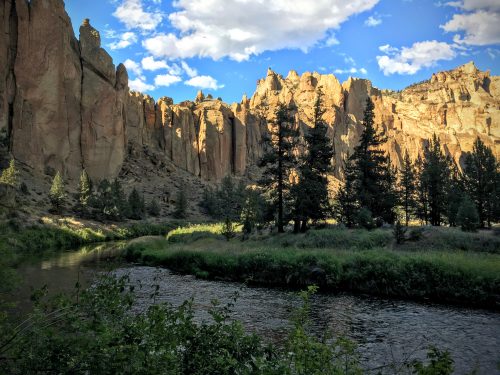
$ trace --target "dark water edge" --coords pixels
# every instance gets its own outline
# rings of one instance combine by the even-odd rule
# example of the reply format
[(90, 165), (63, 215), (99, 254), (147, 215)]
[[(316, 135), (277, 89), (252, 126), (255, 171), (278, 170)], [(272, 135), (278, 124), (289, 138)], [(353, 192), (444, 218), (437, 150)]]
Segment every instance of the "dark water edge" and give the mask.
[[(479, 374), (500, 374), (497, 366), (500, 361), (500, 314), (492, 311), (354, 296), (318, 294), (311, 298), (311, 331), (320, 336), (327, 332), (337, 335), (345, 335), (357, 341), (363, 365), (367, 370), (418, 358), (424, 358), (429, 344), (451, 351), (457, 374), (465, 374), (476, 368)], [(19, 303), (15, 309), (23, 316), (30, 308), (29, 297), (33, 289), (47, 285), (50, 294), (73, 293), (77, 281), (84, 287), (90, 285), (98, 273), (111, 271), (119, 275), (128, 275), (136, 290), (138, 300), (137, 309), (143, 309), (152, 303), (151, 294), (156, 285), (161, 286), (155, 303), (166, 302), (177, 305), (193, 297), (197, 320), (207, 319), (212, 300), (216, 299), (225, 304), (231, 301), (235, 293), (239, 294), (233, 317), (241, 321), (248, 330), (260, 334), (267, 340), (278, 342), (285, 338), (291, 314), (302, 303), (295, 293), (278, 289), (250, 287), (237, 283), (199, 280), (191, 276), (178, 275), (166, 269), (125, 264), (117, 260), (116, 256), (121, 252), (122, 244), (103, 244), (85, 247), (77, 251), (57, 253), (46, 259), (34, 259), (20, 266), (18, 270), (23, 281), (18, 290), (8, 298)], [(384, 368), (384, 373), (395, 373), (392, 369)]]

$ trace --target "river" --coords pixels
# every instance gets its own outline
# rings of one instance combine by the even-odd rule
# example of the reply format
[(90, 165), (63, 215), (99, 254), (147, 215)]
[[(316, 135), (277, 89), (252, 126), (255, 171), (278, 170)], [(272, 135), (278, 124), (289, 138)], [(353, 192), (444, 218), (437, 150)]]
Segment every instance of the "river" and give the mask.
[[(347, 295), (318, 294), (312, 297), (311, 304), (312, 331), (317, 334), (328, 332), (347, 335), (358, 343), (363, 365), (366, 369), (383, 368), (385, 373), (393, 373), (391, 369), (382, 367), (392, 363), (399, 363), (416, 358), (425, 358), (426, 349), (430, 344), (452, 352), (457, 374), (465, 374), (476, 368), (479, 374), (500, 374), (498, 367), (500, 359), (500, 314), (492, 311), (426, 304)], [(115, 259), (121, 250), (120, 244), (106, 244), (85, 247), (77, 251), (62, 252), (45, 259), (31, 260), (18, 268), (23, 283), (12, 297), (21, 313), (27, 311), (30, 305), (29, 297), (33, 290), (46, 285), (50, 293), (73, 292), (76, 282), (88, 287), (98, 272), (113, 272), (119, 275), (129, 274), (131, 282), (137, 285), (138, 309), (143, 308), (152, 303), (150, 296), (155, 284), (160, 286), (156, 302), (167, 302), (178, 305), (193, 296), (197, 319), (208, 319), (208, 311), (214, 298), (224, 304), (230, 301), (236, 292), (240, 295), (234, 308), (234, 318), (240, 320), (248, 330), (256, 332), (272, 341), (280, 341), (285, 337), (292, 311), (301, 305), (296, 294), (285, 290), (249, 287), (236, 283), (207, 281), (176, 274), (166, 269), (127, 264)]]

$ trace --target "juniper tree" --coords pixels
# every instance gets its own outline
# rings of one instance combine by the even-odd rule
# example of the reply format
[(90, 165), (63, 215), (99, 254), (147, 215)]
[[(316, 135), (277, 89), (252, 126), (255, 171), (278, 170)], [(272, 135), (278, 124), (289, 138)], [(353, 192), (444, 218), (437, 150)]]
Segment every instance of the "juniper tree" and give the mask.
[(423, 159), (421, 178), (425, 187), (424, 193), (427, 197), (428, 207), (428, 215), (431, 224), (435, 226), (441, 225), (443, 217), (446, 211), (447, 203), (447, 189), (449, 185), (450, 177), (450, 159), (441, 152), (440, 143), (435, 133), (430, 141), (428, 146), (424, 151), (424, 161)]
[(405, 226), (409, 226), (409, 221), (411, 217), (415, 211), (416, 197), (416, 170), (414, 165), (411, 160), (407, 151), (406, 151), (404, 156), (403, 161), (402, 167), (399, 173), (399, 179), (398, 190), (400, 203), (402, 208), (404, 212), (405, 220)]
[(466, 191), (476, 206), (479, 217), (479, 224), (482, 228), (486, 224), (490, 227), (495, 215), (495, 206), (498, 205), (499, 196), (499, 192), (496, 181), (499, 173), (499, 163), (495, 158), (491, 149), (486, 146), (478, 137), (473, 145), (473, 151), (466, 156), (464, 172), (464, 183)]
[(296, 163), (295, 151), (299, 134), (292, 111), (295, 109), (282, 103), (278, 105), (274, 115), (274, 119), (269, 125), (269, 134), (264, 137), (264, 154), (260, 160), (259, 165), (264, 168), (262, 177), (260, 183), (263, 188), (270, 196), (274, 207), (277, 212), (277, 222), (278, 232), (284, 232), (284, 214), (287, 202), (289, 203), (291, 196), (291, 188), (290, 175)]
[(66, 197), (64, 182), (60, 173), (61, 172), (57, 172), (53, 180), (49, 193), (49, 198), (52, 205), (52, 210), (57, 213), (60, 213), (64, 204)]
[(11, 159), (7, 168), (3, 170), (0, 176), (0, 183), (10, 185), (17, 188), (19, 184), (19, 172), (16, 167), (15, 164), (15, 160)]
[(115, 178), (111, 185), (111, 191), (113, 202), (115, 216), (114, 217), (115, 220), (122, 220), (129, 216), (130, 210), (126, 196), (124, 191), (119, 180)]
[(151, 216), (156, 217), (160, 216), (161, 213), (161, 209), (159, 204), (156, 198), (152, 198), (147, 208), (148, 212)]
[(470, 198), (466, 194), (462, 200), (459, 207), (457, 215), (457, 222), (461, 227), (462, 230), (472, 232), (476, 230), (479, 225), (479, 216), (476, 207)]
[(182, 189), (179, 189), (176, 196), (175, 205), (175, 209), (173, 214), (175, 218), (182, 219), (186, 218), (187, 216), (188, 203), (187, 196), (185, 190), (181, 188)]
[(308, 130), (304, 136), (306, 147), (304, 156), (301, 160), (299, 171), (299, 182), (293, 187), (294, 193), (294, 215), (296, 226), (295, 230), (296, 232), (301, 221), (301, 231), (306, 231), (307, 222), (310, 218), (313, 222), (324, 219), (330, 211), (328, 192), (328, 181), (327, 174), (332, 170), (331, 161), (334, 154), (332, 141), (327, 136), (328, 127), (322, 118), (325, 111), (321, 108), (323, 94), (320, 87), (318, 91), (314, 107), (313, 116), (313, 127)]

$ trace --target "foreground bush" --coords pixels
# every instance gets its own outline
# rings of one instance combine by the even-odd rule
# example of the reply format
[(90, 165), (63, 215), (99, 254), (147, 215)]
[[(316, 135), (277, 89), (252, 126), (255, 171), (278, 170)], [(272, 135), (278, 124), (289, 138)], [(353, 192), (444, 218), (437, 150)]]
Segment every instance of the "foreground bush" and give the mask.
[[(360, 366), (355, 344), (344, 338), (326, 341), (320, 340), (308, 334), (309, 296), (316, 289), (312, 288), (301, 294), (305, 304), (296, 312), (288, 338), (283, 346), (267, 345), (257, 335), (245, 333), (240, 322), (229, 319), (231, 306), (218, 306), (215, 302), (210, 312), (211, 320), (200, 323), (195, 323), (192, 301), (188, 301), (176, 308), (166, 304), (153, 304), (156, 293), (152, 293), (152, 304), (144, 312), (134, 313), (134, 295), (126, 277), (118, 279), (104, 275), (94, 287), (82, 292), (77, 292), (76, 298), (62, 298), (51, 304), (38, 303), (34, 313), (20, 325), (2, 330), (5, 334), (0, 338), (0, 373), (21, 374), (228, 374), (308, 375), (313, 374), (359, 374), (363, 372)], [(406, 365), (420, 374), (449, 374), (454, 370), (448, 354), (434, 349), (430, 354), (431, 363), (426, 365), (416, 360)]]

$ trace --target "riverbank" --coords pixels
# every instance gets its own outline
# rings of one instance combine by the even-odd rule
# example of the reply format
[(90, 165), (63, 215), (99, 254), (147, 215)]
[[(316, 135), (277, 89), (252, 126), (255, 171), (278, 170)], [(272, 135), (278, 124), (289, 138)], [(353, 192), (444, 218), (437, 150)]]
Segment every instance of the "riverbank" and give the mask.
[(205, 225), (171, 231), (165, 239), (152, 239), (128, 245), (125, 256), (128, 260), (144, 264), (167, 267), (179, 273), (192, 274), (203, 279), (239, 281), (257, 285), (298, 289), (315, 283), (324, 292), (344, 292), (414, 300), (498, 309), (500, 302), (500, 255), (496, 253), (500, 239), (492, 233), (463, 235), (461, 239), (461, 247), (453, 248), (447, 243), (441, 244), (442, 238), (453, 238), (453, 228), (428, 229), (433, 233), (422, 233), (420, 240), (400, 246), (394, 245), (391, 230), (375, 230), (370, 232), (363, 230), (330, 229), (314, 230), (306, 234), (260, 235), (243, 242), (238, 238), (227, 241), (221, 236), (218, 227)]

